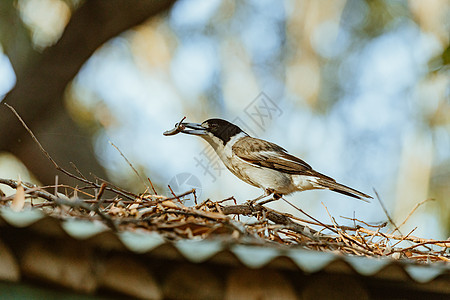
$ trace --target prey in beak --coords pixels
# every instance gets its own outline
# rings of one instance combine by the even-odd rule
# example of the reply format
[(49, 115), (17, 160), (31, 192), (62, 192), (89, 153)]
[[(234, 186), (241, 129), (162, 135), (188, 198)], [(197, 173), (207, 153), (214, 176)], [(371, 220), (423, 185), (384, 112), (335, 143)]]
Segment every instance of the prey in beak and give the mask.
[(164, 132), (163, 135), (168, 136), (177, 134), (181, 132), (182, 133), (201, 136), (206, 134), (208, 133), (205, 127), (204, 127), (200, 124), (196, 123), (192, 123), (184, 122), (182, 121), (186, 118), (185, 117), (178, 123), (176, 123), (174, 128), (170, 130)]

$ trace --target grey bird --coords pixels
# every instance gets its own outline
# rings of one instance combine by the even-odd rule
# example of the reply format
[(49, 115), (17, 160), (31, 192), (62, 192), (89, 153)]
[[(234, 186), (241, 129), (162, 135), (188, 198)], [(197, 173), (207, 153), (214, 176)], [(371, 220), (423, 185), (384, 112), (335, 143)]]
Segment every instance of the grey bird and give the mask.
[(295, 192), (316, 189), (326, 189), (359, 199), (368, 202), (367, 199), (372, 197), (350, 187), (338, 183), (332, 178), (313, 170), (311, 166), (301, 159), (290, 154), (283, 148), (273, 143), (250, 136), (237, 126), (225, 120), (216, 118), (207, 120), (200, 124), (183, 122), (177, 123), (174, 129), (163, 134), (172, 135), (179, 132), (192, 135), (200, 136), (210, 144), (224, 164), (233, 174), (245, 182), (256, 187), (261, 188), (264, 192), (263, 196), (273, 195), (274, 200)]

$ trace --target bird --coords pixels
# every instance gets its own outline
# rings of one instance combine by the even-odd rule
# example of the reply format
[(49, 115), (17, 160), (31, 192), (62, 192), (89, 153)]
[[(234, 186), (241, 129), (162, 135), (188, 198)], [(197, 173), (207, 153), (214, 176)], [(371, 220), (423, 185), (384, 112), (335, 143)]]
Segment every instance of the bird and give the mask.
[(316, 171), (308, 164), (301, 159), (288, 153), (283, 147), (268, 141), (250, 136), (239, 127), (225, 120), (217, 118), (209, 119), (200, 124), (196, 123), (182, 122), (184, 118), (181, 122), (177, 123), (174, 129), (163, 134), (172, 135), (180, 132), (186, 134), (198, 136), (202, 138), (211, 145), (228, 170), (240, 179), (249, 184), (263, 190), (263, 195), (257, 199), (272, 195), (274, 201), (286, 195), (307, 190), (326, 189), (367, 202), (373, 197), (347, 186), (338, 183), (332, 178)]

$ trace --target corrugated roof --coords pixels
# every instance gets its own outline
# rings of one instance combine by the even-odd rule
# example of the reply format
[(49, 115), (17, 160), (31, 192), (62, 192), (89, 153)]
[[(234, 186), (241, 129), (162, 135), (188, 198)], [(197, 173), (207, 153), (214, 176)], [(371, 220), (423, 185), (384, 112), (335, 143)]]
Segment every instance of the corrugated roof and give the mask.
[[(299, 270), (306, 273), (312, 273), (332, 268), (335, 272), (340, 272), (349, 267), (357, 273), (363, 276), (374, 276), (388, 278), (393, 275), (383, 271), (388, 267), (393, 266), (398, 267), (416, 282), (421, 283), (429, 282), (441, 275), (450, 275), (450, 264), (440, 262), (425, 264), (413, 263), (405, 259), (396, 260), (389, 258), (376, 258), (352, 256), (329, 252), (322, 252), (290, 247), (243, 244), (221, 239), (207, 240), (190, 240), (166, 241), (159, 233), (144, 231), (128, 231), (117, 233), (113, 232), (100, 222), (96, 222), (73, 219), (60, 220), (56, 218), (48, 216), (37, 210), (15, 212), (7, 208), (0, 208), (0, 226), (5, 227), (23, 228), (52, 236), (69, 236), (78, 242), (87, 240), (103, 248), (110, 249), (119, 249), (137, 254), (175, 256), (193, 263), (207, 262), (221, 254), (232, 254), (240, 263), (251, 269), (258, 269), (270, 264), (276, 263), (283, 258), (287, 258)], [(278, 263), (279, 266), (289, 268), (288, 264)], [(161, 247), (165, 248), (164, 253), (158, 251)], [(232, 264), (232, 259), (227, 261)]]

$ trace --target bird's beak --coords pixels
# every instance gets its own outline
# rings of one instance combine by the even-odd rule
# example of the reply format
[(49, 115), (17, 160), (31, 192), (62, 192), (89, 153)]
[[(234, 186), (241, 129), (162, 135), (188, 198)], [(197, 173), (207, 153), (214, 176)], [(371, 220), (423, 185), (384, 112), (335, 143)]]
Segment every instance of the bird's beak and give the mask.
[(206, 129), (199, 124), (195, 123), (182, 123), (180, 124), (186, 128), (181, 131), (183, 133), (194, 135), (197, 135), (202, 136), (200, 135), (205, 135), (208, 133)]

